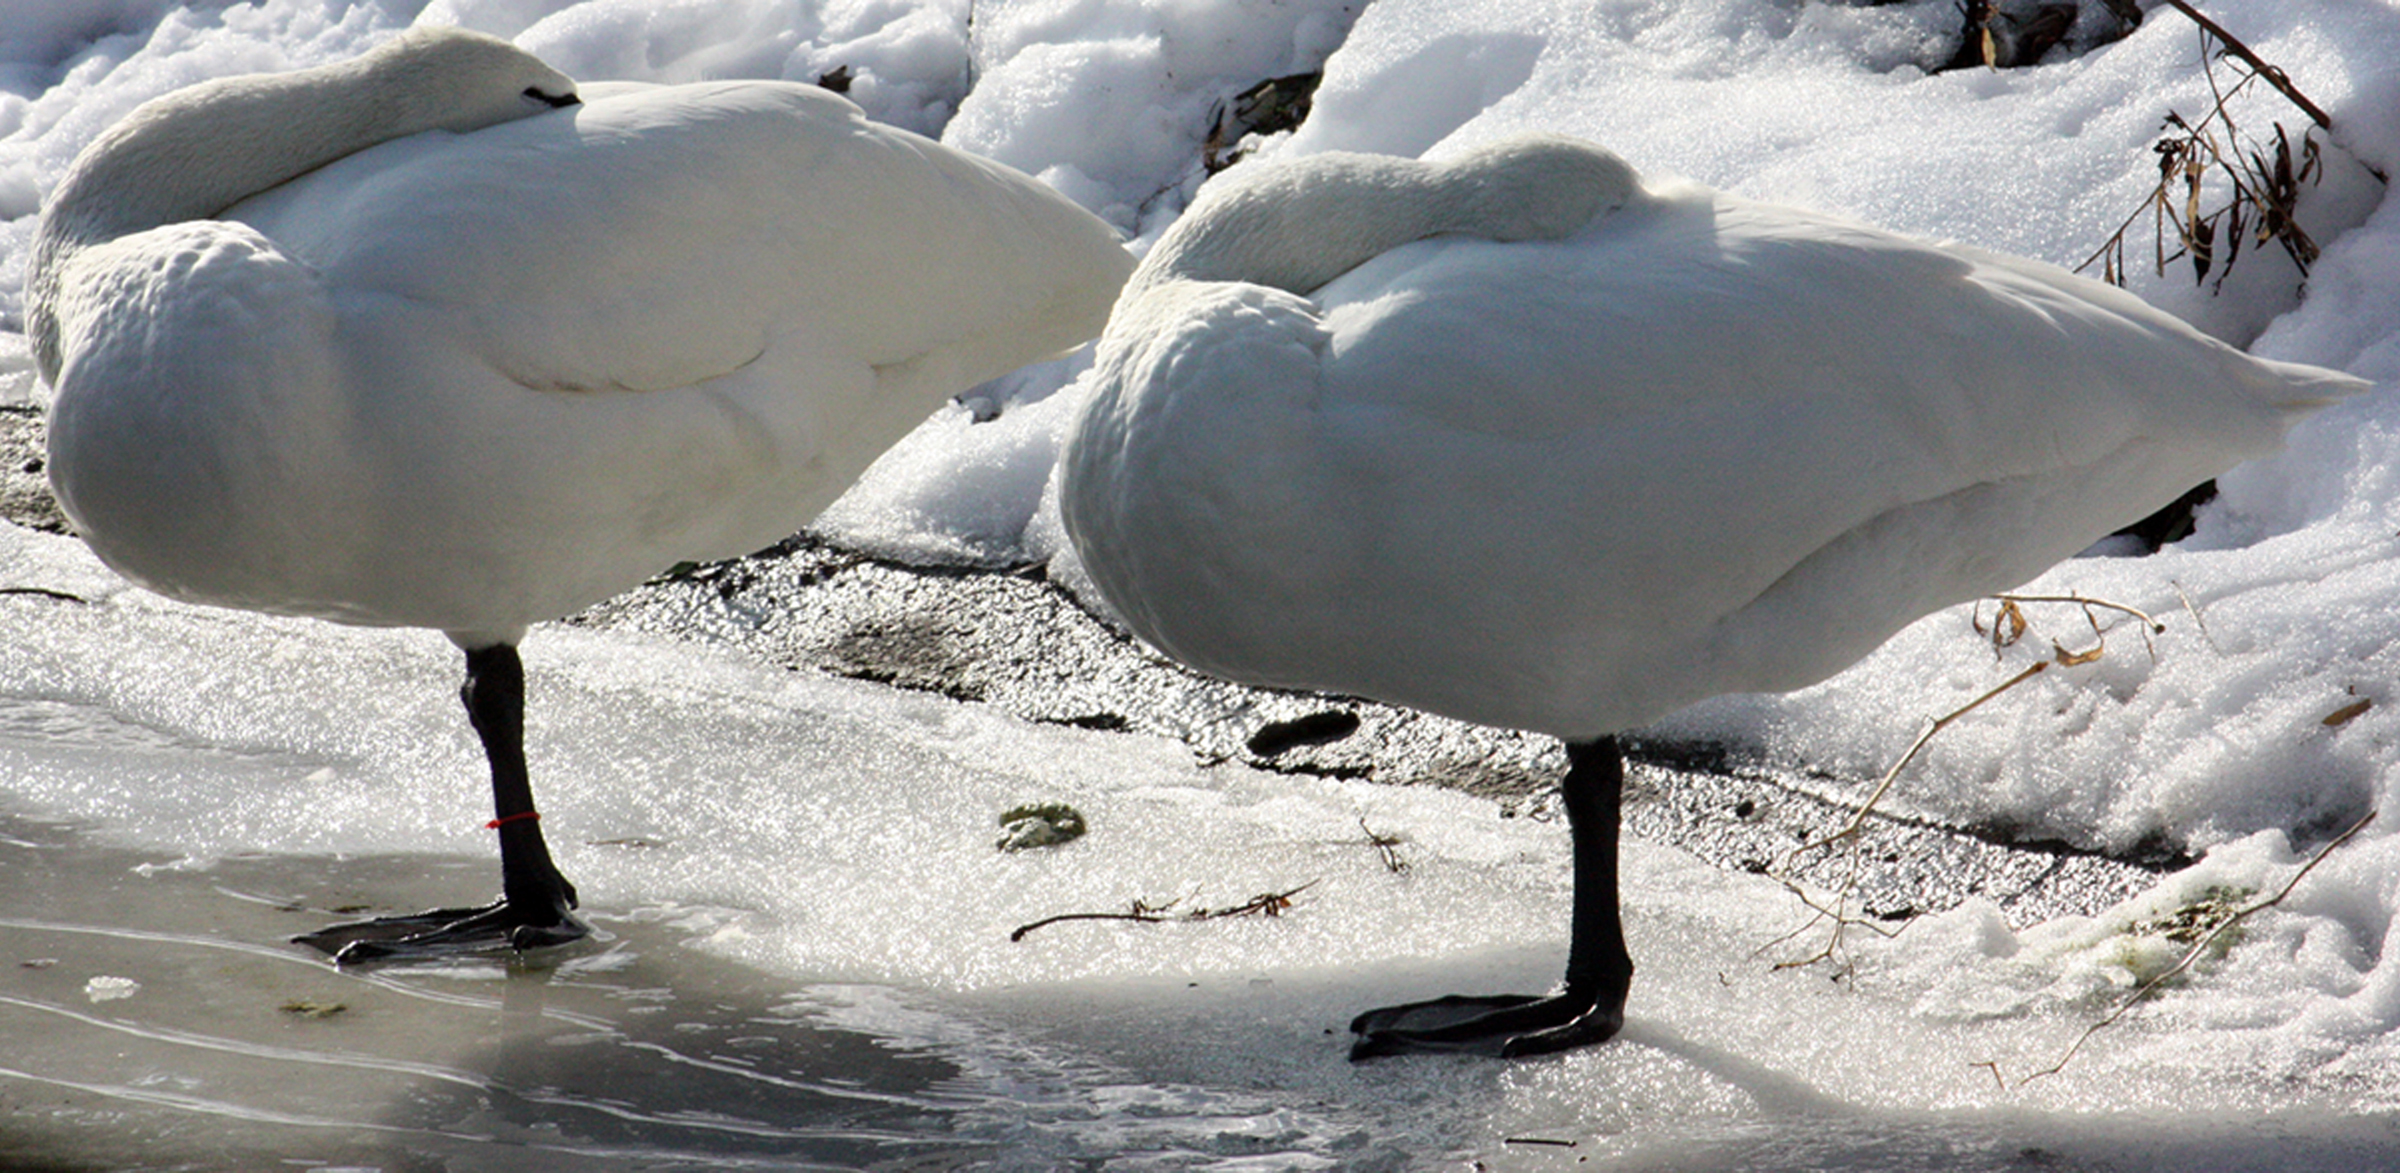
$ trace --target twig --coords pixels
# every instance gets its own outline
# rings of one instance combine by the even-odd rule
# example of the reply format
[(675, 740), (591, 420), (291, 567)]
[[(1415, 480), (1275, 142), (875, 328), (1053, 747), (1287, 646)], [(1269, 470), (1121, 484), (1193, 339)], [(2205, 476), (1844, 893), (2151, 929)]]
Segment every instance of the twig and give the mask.
[(1370, 829), (1362, 815), (1358, 821), (1361, 830), (1367, 837), (1368, 843), (1377, 849), (1387, 871), (1396, 874), (1408, 871), (1409, 863), (1398, 854), (1397, 848), (1403, 840), (1395, 837), (1380, 835)]
[(1792, 854), (1842, 841), (1858, 834), (1868, 816), (1890, 789), (1901, 772), (1921, 751), (1933, 736), (1987, 702), (2056, 664), (2070, 665), (2096, 658), (2095, 653), (2069, 653), (2062, 648), (2056, 650), (2054, 658), (2038, 661), (1959, 708), (1932, 720), (1898, 761), (1891, 766), (1872, 793), (1856, 810), (1843, 828), (1831, 835), (1793, 849)]
[[(1953, 711), (1932, 719), (1840, 829), (1825, 837), (1798, 845), (1783, 855), (1778, 871), (1788, 870), (1801, 853), (1849, 841), (1851, 848), (1849, 871), (1837, 888), (1839, 894), (1830, 909), (1811, 899), (1792, 881), (1780, 874), (1775, 877), (1816, 915), (1790, 932), (1761, 947), (1760, 953), (1792, 939), (1827, 919), (1834, 924), (1825, 946), (1807, 957), (1775, 964), (1774, 969), (1799, 968), (1836, 958), (1850, 925), (1863, 924), (1888, 938), (1897, 934), (1844, 913), (1848, 892), (1856, 885), (1862, 864), (1858, 856), (1858, 839), (1867, 819), (1892, 788), (1901, 772), (1917, 757), (1934, 736), (1984, 704), (2054, 666), (2071, 667), (2096, 661), (2106, 652), (2104, 641), (2087, 651), (2071, 651), (2053, 642), (2052, 657), (2036, 662)], [(2022, 616), (2014, 611), (2016, 602), (2068, 602), (2086, 605), (2087, 618), (2092, 604), (2133, 613), (2154, 626), (2156, 621), (2136, 609), (2071, 595), (2067, 596), (1999, 596), (2004, 608), (2014, 615), (2019, 633), (2025, 628)], [(1999, 627), (1996, 622), (1993, 636), (1999, 639)]]
[(2207, 628), (2203, 617), (2179, 583), (2170, 580), (2169, 585), (2175, 592), (2183, 607), (2191, 616), (2203, 639), (2212, 650), (2222, 654), (2222, 649), (2216, 645), (2212, 634)]
[(1809, 898), (1795, 883), (1781, 875), (1775, 877), (1817, 915), (1762, 948), (1762, 952), (1797, 937), (1819, 923), (1830, 920), (1833, 926), (1825, 945), (1813, 955), (1776, 964), (1774, 970), (1800, 968), (1836, 958), (1850, 925), (1868, 923), (1849, 916), (1842, 911), (1849, 891), (1856, 886), (1861, 865), (1856, 839), (1865, 821), (1902, 772), (1934, 735), (1986, 702), (2050, 667), (2052, 660), (2039, 661), (1960, 708), (1931, 721), (1842, 828), (1830, 836), (1797, 846), (1785, 854), (1781, 867), (1786, 870), (1802, 851), (1825, 847), (1847, 840), (1851, 841), (1850, 867), (1837, 889), (1841, 893), (1830, 910)]
[(0, 587), (0, 595), (18, 595), (48, 598), (59, 601), (83, 604), (91, 602), (84, 597), (70, 593), (42, 587)]
[(2184, 0), (2165, 0), (2169, 5), (2188, 17), (2206, 33), (2224, 46), (2225, 50), (2249, 65), (2255, 72), (2311, 117), (2320, 127), (2331, 130), (2331, 118), (2297, 89), (2283, 71), (2260, 58), (2242, 42)]
[(2154, 634), (2164, 633), (2166, 626), (2149, 614), (2137, 608), (2071, 592), (2065, 595), (2036, 595), (2004, 594), (1993, 597), (2003, 600), (2024, 603), (2063, 603), (2079, 605), (2089, 612), (2091, 608), (2097, 607), (2116, 611), (2136, 617)]
[[(1995, 650), (2015, 645), (2033, 628), (2019, 605), (2043, 603), (2076, 605), (2080, 607), (2094, 637), (2105, 644), (2106, 633), (2093, 609), (2098, 608), (2119, 612), (2136, 618), (2141, 622), (2146, 649), (2155, 660), (2156, 648), (2150, 637), (2164, 633), (2166, 626), (2147, 612), (2131, 606), (2070, 592), (2064, 595), (1999, 594), (1990, 597), (1999, 604), (1989, 636)], [(2095, 650), (2060, 662), (2068, 666), (2097, 660), (2099, 653)], [(1977, 633), (1983, 634), (1979, 602), (1972, 622)]]
[[(2273, 147), (2243, 137), (2226, 103), (2256, 81), (2265, 81), (2309, 115), (2319, 127), (2330, 130), (2330, 118), (2296, 89), (2289, 77), (2182, 0), (2168, 0), (2197, 23), (2212, 105), (2195, 125), (2170, 110), (2161, 131), (2173, 130), (2152, 145), (2159, 164), (2159, 181), (2095, 252), (2075, 268), (2080, 272), (2099, 262), (2104, 282), (2122, 285), (2126, 278), (2126, 234), (2145, 212), (2154, 217), (2155, 270), (2163, 276), (2170, 261), (2190, 256), (2197, 283), (2207, 284), (2212, 267), (2217, 273), (2214, 288), (2220, 291), (2238, 259), (2246, 234), (2260, 245), (2272, 239), (2286, 251), (2304, 280), (2320, 249), (2294, 217), (2302, 186), (2322, 181), (2324, 162), (2313, 132), (2304, 134), (2296, 157), (2283, 126), (2275, 122)], [(2213, 171), (2232, 189), (2221, 207), (2203, 210), (2203, 187)], [(2230, 87), (2220, 86), (2212, 64), (2219, 57), (2237, 58), (2248, 71)], [(2164, 247), (2172, 224), (2179, 249), (2171, 256)], [(2224, 48), (2221, 54), (2208, 50), (2211, 38)], [(2381, 181), (2384, 173), (2361, 163)], [(2180, 207), (2170, 188), (2181, 188)], [(2221, 125), (2223, 140), (2210, 129)], [(2225, 253), (2218, 266), (2220, 243)]]
[(1159, 923), (1169, 921), (1201, 921), (1257, 914), (1274, 917), (1291, 907), (1291, 897), (1315, 885), (1318, 881), (1312, 881), (1286, 891), (1255, 896), (1241, 905), (1219, 909), (1197, 909), (1178, 915), (1167, 915), (1173, 904), (1153, 906), (1137, 899), (1132, 903), (1130, 911), (1122, 913), (1072, 913), (1055, 915), (1018, 927), (1010, 935), (1011, 942), (1020, 941), (1034, 930), (1061, 922), (1091, 920), (1109, 920), (1142, 923)]
[[(1860, 926), (1888, 940), (1897, 938), (1907, 927), (1906, 922), (1898, 928), (1886, 928), (1871, 921), (1848, 915), (1840, 908), (1847, 898), (1837, 900), (1834, 907), (1828, 908), (1814, 900), (1797, 883), (1777, 875), (1776, 880), (1815, 915), (1789, 932), (1761, 946), (1752, 956), (1763, 953), (1799, 936), (1821, 922), (1830, 920), (1834, 926), (1824, 945), (1815, 954), (1778, 962), (1769, 968), (1776, 971), (1809, 967), (1820, 962), (1836, 962), (1840, 970), (1835, 976), (1838, 981), (1850, 975), (1850, 963), (1838, 961), (1838, 956), (1849, 927)], [(1844, 878), (1840, 891), (1847, 893), (1857, 882), (1858, 860), (1854, 854), (1850, 874)]]
[(2229, 915), (2191, 947), (2175, 965), (2153, 977), (2132, 992), (2107, 1016), (2089, 1026), (2050, 1067), (2029, 1074), (2017, 1083), (2019, 1088), (2035, 1079), (2060, 1073), (2093, 1035), (2114, 1024), (2162, 985), (2189, 970), (2221, 936), (2255, 913), (2279, 905), (2323, 860), (2374, 821), (2377, 812), (2370, 810), (2347, 829), (2323, 846), (2271, 897), (2245, 907)]

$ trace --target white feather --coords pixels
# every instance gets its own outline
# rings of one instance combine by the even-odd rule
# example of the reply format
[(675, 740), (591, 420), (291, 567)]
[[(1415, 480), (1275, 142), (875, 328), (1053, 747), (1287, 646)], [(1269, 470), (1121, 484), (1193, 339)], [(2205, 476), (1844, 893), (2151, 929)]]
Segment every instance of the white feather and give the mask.
[(1093, 336), (1131, 263), (1109, 228), (1028, 177), (869, 121), (850, 103), (812, 86), (763, 82), (607, 87), (587, 103), (553, 110), (573, 83), (502, 41), (428, 28), (353, 62), (287, 75), (215, 82), (143, 107), (86, 151), (47, 206), (29, 286), (29, 324), (54, 387), (50, 471), (64, 508), (93, 549), (128, 578), (190, 600), (361, 623), (437, 627), (465, 644), (512, 642), (526, 626), (622, 591), (675, 562), (744, 554), (795, 531), (946, 396)]
[(2273, 450), (2292, 421), (2363, 384), (2335, 373), (2248, 358), (2115, 289), (2030, 261), (1912, 240), (1803, 211), (1751, 203), (1692, 187), (1646, 189), (1614, 155), (1572, 140), (1533, 135), (1443, 165), (1326, 154), (1208, 189), (1132, 278), (1101, 343), (1088, 403), (1062, 455), (1061, 510), (1075, 547), (1102, 596), (1145, 641), (1206, 672), (1253, 683), (1365, 695), (1484, 723), (1584, 739), (1628, 729), (1715, 693), (1793, 689), (1837, 672), (1920, 614), (2021, 582), (2235, 463)]

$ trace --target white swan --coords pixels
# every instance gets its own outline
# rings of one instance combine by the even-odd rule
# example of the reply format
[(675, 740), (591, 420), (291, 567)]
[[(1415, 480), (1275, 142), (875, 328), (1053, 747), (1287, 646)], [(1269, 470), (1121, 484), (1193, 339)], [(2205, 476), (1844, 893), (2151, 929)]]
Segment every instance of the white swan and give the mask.
[(1576, 140), (1531, 135), (1440, 164), (1330, 153), (1219, 182), (1165, 234), (1128, 284), (1101, 339), (1088, 401), (1061, 455), (1060, 503), (1071, 540), (1099, 592), (1140, 637), (1195, 668), (1248, 683), (1358, 694), (1567, 739), (1576, 862), (1573, 938), (1563, 990), (1546, 998), (1453, 999), (1362, 1014), (1354, 1057), (1419, 1047), (1497, 1047), (1512, 1055), (1602, 1040), (1618, 1030), (1631, 969), (1617, 917), (1615, 863), (1620, 760), (1612, 735), (1719, 692), (1793, 689), (1831, 675), (1925, 612), (2017, 584), (2230, 465), (2274, 449), (2291, 422), (2364, 384), (2336, 372), (2250, 359), (2113, 288), (2043, 265), (1683, 187), (1649, 188), (1615, 155)]
[(406, 947), (550, 942), (582, 932), (535, 821), (519, 743), (522, 682), (514, 646), (527, 628), (635, 585), (675, 562), (746, 554), (792, 533), (945, 396), (1096, 335), (1131, 261), (1108, 227), (1026, 176), (867, 121), (853, 105), (813, 86), (759, 82), (611, 88), (583, 104), (571, 80), (503, 40), (428, 27), (345, 63), (280, 75), (220, 79), (147, 103), (83, 151), (46, 204), (28, 275), (28, 325), (42, 375), (53, 387), (49, 472), (64, 510), (103, 560), (136, 582), (181, 599), (355, 623), (438, 628), (468, 652), (467, 703), (492, 759), (506, 898), (496, 906), (340, 930), (313, 939), (349, 960), (390, 950), (379, 938), (430, 931)]

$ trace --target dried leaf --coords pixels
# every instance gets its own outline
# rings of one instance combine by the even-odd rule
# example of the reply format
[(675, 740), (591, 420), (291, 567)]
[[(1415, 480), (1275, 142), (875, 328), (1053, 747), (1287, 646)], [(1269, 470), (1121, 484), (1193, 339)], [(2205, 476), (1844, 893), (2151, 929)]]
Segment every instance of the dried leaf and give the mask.
[(2347, 724), (2371, 709), (2374, 703), (2368, 698), (2362, 698), (2330, 713), (2320, 720), (2322, 725), (2329, 728), (2337, 728)]
[(2088, 651), (2080, 652), (2073, 652), (2053, 642), (2054, 661), (2062, 667), (2073, 667), (2094, 662), (2102, 658), (2105, 651), (2105, 645), (2097, 645)]
[(1998, 649), (2012, 646), (2021, 640), (2030, 625), (2015, 600), (2001, 598), (1994, 622), (1991, 637), (1993, 646)]

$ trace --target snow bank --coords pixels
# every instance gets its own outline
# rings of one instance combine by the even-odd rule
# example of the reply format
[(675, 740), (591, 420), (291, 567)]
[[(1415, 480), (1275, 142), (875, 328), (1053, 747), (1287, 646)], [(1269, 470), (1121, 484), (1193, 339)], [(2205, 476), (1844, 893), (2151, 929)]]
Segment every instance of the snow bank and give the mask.
[[(18, 0), (0, 34), (0, 401), (29, 395), (18, 287), (39, 198), (84, 143), (143, 99), (210, 76), (308, 65), (353, 54), (413, 21), (453, 21), (511, 36), (587, 80), (843, 74), (869, 113), (1034, 172), (1146, 242), (1205, 179), (1198, 155), (1222, 101), (1262, 78), (1324, 66), (1314, 117), (1260, 148), (1261, 159), (1341, 148), (1443, 155), (1522, 128), (1570, 131), (1602, 141), (1645, 170), (2071, 265), (2096, 251), (2157, 182), (2152, 143), (2168, 110), (2196, 119), (2210, 104), (2210, 76), (2190, 22), (2161, 8), (2126, 39), (2026, 70), (1927, 72), (1949, 55), (1950, 0), (1875, 6), (1747, 0), (1380, 0), (1368, 7), (1331, 0), (827, 0), (444, 0), (378, 3)], [(1926, 719), (1964, 703), (2052, 651), (2107, 643), (2099, 661), (2047, 670), (1944, 732), (1903, 778), (1893, 801), (1953, 819), (2116, 848), (2158, 843), (2206, 852), (2209, 882), (2257, 890), (2291, 874), (2302, 854), (2366, 810), (2392, 811), (2400, 757), (2400, 521), (2400, 206), (2365, 169), (2400, 170), (2400, 10), (2331, 0), (2223, 0), (2208, 9), (2332, 113), (2323, 181), (2299, 205), (2323, 249), (2306, 286), (2275, 249), (2252, 249), (2218, 296), (2146, 270), (2147, 236), (2130, 246), (2137, 290), (2259, 354), (2345, 367), (2384, 385), (2305, 424), (2284, 456), (2233, 471), (2191, 540), (2154, 558), (2075, 560), (2026, 589), (2099, 597), (2157, 615), (2167, 630), (2147, 639), (2123, 614), (2032, 604), (2034, 635), (1995, 650), (1969, 607), (1929, 617), (1844, 676), (1791, 697), (1725, 697), (1670, 719), (1659, 733), (1725, 742), (1781, 764), (1821, 768), (1853, 795), (1898, 757)], [(2236, 981), (2182, 1003), (2216, 1042), (2291, 1069), (2372, 1070), (2400, 1019), (2400, 968), (2381, 959), (2400, 901), (2400, 825), (2377, 825), (2327, 864), (2236, 960)], [(849, 540), (912, 556), (1004, 563), (1056, 549), (1043, 492), (1082, 360), (1070, 359), (1000, 380), (931, 419), (820, 524)], [(316, 851), (382, 843), (464, 846), (472, 828), (429, 838), (402, 825), (473, 806), (467, 780), (438, 793), (424, 779), (472, 775), (471, 762), (408, 757), (449, 713), (438, 697), (400, 713), (344, 684), (362, 733), (331, 744), (296, 714), (268, 738), (295, 764), (218, 817), (218, 839)], [(2090, 957), (2130, 920), (2008, 934), (1971, 906), (1886, 951), (1890, 965), (1961, 974), (1925, 1013), (1962, 1014), (1968, 1004), (2073, 1003), (2108, 968)], [(212, 635), (185, 659), (109, 661), (100, 683), (42, 685), (53, 693), (175, 701), (170, 726), (198, 739), (267, 737), (183, 691), (176, 665), (242, 654)], [(701, 816), (765, 850), (783, 823), (837, 829), (843, 815), (792, 797), (770, 811), (700, 794), (686, 806), (627, 805), (629, 830), (698, 836)], [(208, 813), (91, 784), (41, 793), (92, 818), (205, 820)], [(796, 937), (756, 948), (812, 967), (837, 954), (907, 970), (906, 943), (844, 936), (821, 948)], [(704, 726), (760, 700), (697, 681), (653, 700)], [(2253, 88), (2230, 107), (2246, 133), (2304, 122), (2279, 96)], [(824, 849), (827, 882), (893, 847), (870, 827)], [(771, 896), (694, 860), (688, 891), (735, 903)], [(971, 719), (927, 716), (928, 739), (984, 752)], [(385, 760), (412, 781), (363, 801), (351, 775)], [(1096, 739), (1068, 775), (1097, 780), (1124, 743)], [(605, 699), (546, 718), (602, 729)], [(590, 661), (665, 656), (585, 643), (570, 654)], [(596, 854), (574, 861), (607, 883), (636, 883)], [(284, 648), (365, 639), (309, 627)], [(840, 743), (872, 755), (888, 728)], [(928, 957), (959, 947), (928, 925)], [(936, 800), (899, 798), (895, 809), (928, 813)], [(596, 773), (632, 746), (600, 746)], [(1196, 807), (1229, 801), (1196, 785)]]

